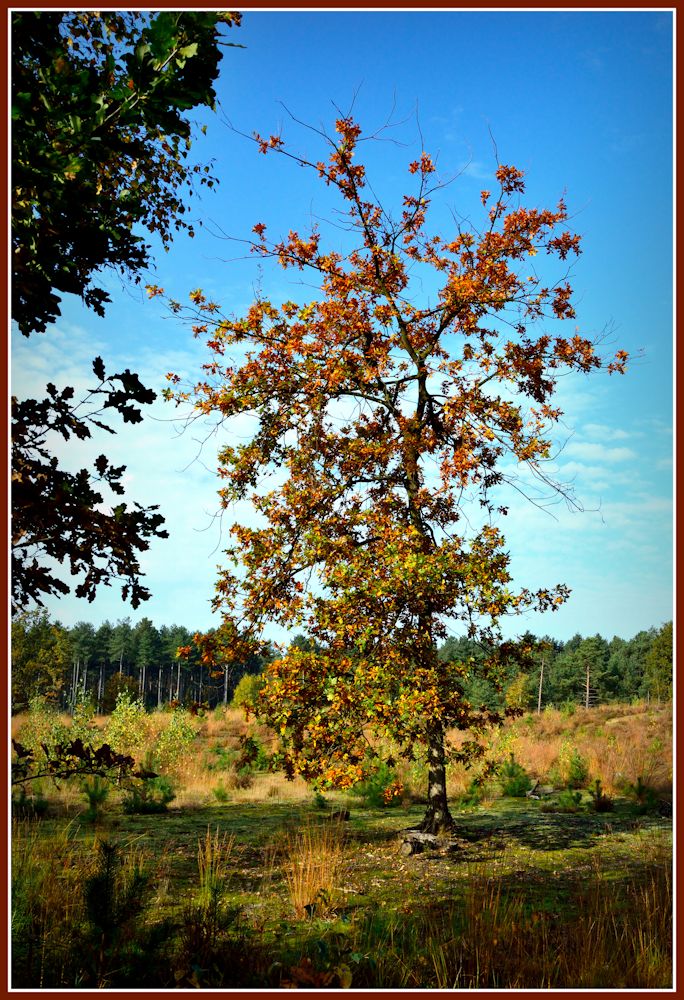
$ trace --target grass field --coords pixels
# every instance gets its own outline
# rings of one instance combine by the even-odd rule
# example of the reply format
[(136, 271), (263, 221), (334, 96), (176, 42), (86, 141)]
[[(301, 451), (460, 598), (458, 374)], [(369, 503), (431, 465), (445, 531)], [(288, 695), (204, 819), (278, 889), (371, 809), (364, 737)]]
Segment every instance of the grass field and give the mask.
[[(409, 856), (401, 852), (402, 832), (421, 821), (422, 775), (415, 769), (400, 773), (405, 792), (392, 808), (377, 805), (377, 789), (365, 788), (365, 795), (333, 793), (317, 796), (302, 782), (258, 770), (236, 770), (233, 749), (247, 725), (238, 713), (218, 711), (197, 721), (193, 751), (168, 772), (177, 794), (163, 813), (125, 813), (119, 792), (111, 792), (88, 817), (88, 800), (73, 779), (56, 790), (42, 785), (40, 819), (24, 801), (13, 822), (13, 987), (55, 987), (484, 988), (667, 988), (672, 982), (671, 822), (666, 805), (671, 799), (671, 708), (639, 705), (526, 716), (502, 733), (492, 752), (516, 759), (532, 777), (557, 789), (541, 800), (504, 795), (498, 782), (476, 793), (466, 772), (453, 768), (450, 791), (457, 829), (431, 849)], [(597, 808), (594, 782), (598, 777), (608, 804)], [(149, 725), (162, 729), (168, 722), (161, 712)], [(265, 743), (269, 734), (253, 730)]]

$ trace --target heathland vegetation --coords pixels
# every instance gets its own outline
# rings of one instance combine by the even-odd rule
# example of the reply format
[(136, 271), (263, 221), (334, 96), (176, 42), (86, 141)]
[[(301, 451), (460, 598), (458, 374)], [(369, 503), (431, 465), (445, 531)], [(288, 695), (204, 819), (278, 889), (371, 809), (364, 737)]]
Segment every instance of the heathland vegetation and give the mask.
[[(13, 987), (325, 987), (444, 988), (664, 988), (671, 984), (672, 925), (671, 880), (672, 709), (669, 703), (608, 704), (588, 709), (572, 704), (527, 713), (491, 733), (486, 754), (499, 762), (499, 776), (477, 783), (478, 772), (454, 763), (447, 777), (455, 830), (414, 854), (404, 841), (406, 829), (417, 826), (424, 808), (425, 765), (400, 761), (390, 770), (385, 764), (349, 793), (316, 789), (267, 768), (274, 734), (231, 705), (210, 710), (169, 706), (149, 712), (124, 690), (109, 716), (81, 703), (71, 717), (38, 700), (13, 719), (13, 736), (25, 757), (15, 759), (12, 887)], [(64, 757), (73, 740), (95, 747), (107, 742), (119, 757), (132, 755), (139, 771), (112, 766), (108, 777), (88, 772), (86, 755)], [(62, 763), (72, 762), (72, 777), (23, 780), (29, 773), (44, 773), (61, 748)]]
[[(129, 618), (97, 626), (85, 621), (66, 628), (41, 609), (16, 616), (12, 623), (12, 711), (25, 711), (34, 698), (45, 698), (56, 707), (69, 712), (80, 702), (91, 702), (98, 713), (112, 712), (118, 692), (125, 690), (150, 710), (170, 703), (203, 705), (209, 709), (231, 703), (240, 680), (246, 675), (258, 678), (276, 655), (275, 645), (266, 644), (264, 654), (230, 658), (208, 665), (202, 661), (199, 648), (193, 644), (194, 630), (176, 624), (157, 626), (147, 617), (132, 625)], [(464, 682), (464, 692), (470, 703), (484, 703), (499, 708), (509, 704), (532, 709), (570, 704), (597, 705), (638, 700), (665, 701), (672, 697), (672, 622), (659, 627), (640, 632), (630, 639), (576, 635), (564, 642), (546, 636), (539, 641), (528, 634), (527, 639), (536, 651), (526, 670), (510, 669), (499, 690), (481, 676), (480, 666), (485, 654), (481, 646), (465, 638), (446, 640), (439, 649), (440, 658), (467, 661), (472, 666)], [(290, 648), (306, 650), (312, 647), (311, 640), (301, 634), (296, 636)], [(242, 688), (254, 690), (260, 680), (245, 681)]]

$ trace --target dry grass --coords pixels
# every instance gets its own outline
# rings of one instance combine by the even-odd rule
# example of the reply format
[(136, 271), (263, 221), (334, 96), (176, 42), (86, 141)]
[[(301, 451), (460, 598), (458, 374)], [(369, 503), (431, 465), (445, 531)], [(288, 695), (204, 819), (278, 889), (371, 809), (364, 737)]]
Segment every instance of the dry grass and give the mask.
[(666, 705), (646, 707), (642, 704), (624, 706), (608, 705), (588, 710), (581, 708), (569, 716), (553, 709), (518, 720), (506, 727), (513, 733), (512, 747), (518, 760), (523, 764), (532, 777), (546, 783), (555, 769), (563, 771), (562, 758), (569, 748), (576, 749), (588, 764), (590, 780), (600, 779), (605, 789), (611, 794), (622, 791), (641, 777), (644, 783), (665, 795), (672, 787), (672, 708)]
[(574, 895), (574, 917), (559, 919), (550, 909), (531, 909), (522, 894), (506, 893), (501, 876), (472, 874), (467, 883), (462, 913), (435, 913), (424, 932), (437, 986), (441, 989), (496, 988), (510, 989), (533, 988), (661, 988), (672, 981), (672, 955), (668, 945), (672, 938), (672, 899), (669, 861), (663, 854), (667, 846), (662, 842), (644, 847), (651, 867), (645, 880), (630, 882), (618, 897), (614, 885), (596, 857), (592, 874)]
[(324, 916), (334, 909), (335, 893), (345, 858), (344, 834), (341, 824), (328, 822), (309, 822), (301, 831), (288, 833), (280, 852), (283, 856), (283, 866), (289, 897), (297, 917), (314, 916)]

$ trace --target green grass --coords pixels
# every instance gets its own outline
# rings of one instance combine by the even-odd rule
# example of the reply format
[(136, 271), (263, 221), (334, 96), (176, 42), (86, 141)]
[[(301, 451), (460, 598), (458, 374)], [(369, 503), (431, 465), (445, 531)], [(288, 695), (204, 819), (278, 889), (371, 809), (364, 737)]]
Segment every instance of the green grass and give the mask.
[[(179, 795), (164, 814), (125, 814), (117, 791), (104, 801), (96, 824), (87, 821), (85, 799), (43, 790), (51, 805), (44, 817), (15, 822), (13, 841), (13, 987), (18, 988), (335, 988), (434, 989), (669, 988), (672, 977), (671, 821), (644, 809), (633, 795), (613, 793), (613, 810), (596, 813), (589, 790), (581, 790), (579, 812), (548, 811), (548, 802), (490, 795), (479, 804), (462, 805), (452, 796), (456, 831), (436, 849), (407, 857), (400, 852), (401, 832), (421, 822), (423, 805), (408, 799), (391, 809), (375, 806), (357, 796), (326, 792), (324, 809), (305, 788), (298, 799), (271, 795), (276, 776), (258, 775), (249, 790), (233, 789), (222, 803), (209, 790), (203, 798)], [(110, 892), (112, 910), (96, 918), (88, 886), (98, 885), (103, 841), (117, 850)], [(349, 821), (331, 822), (330, 814), (344, 806), (349, 810)]]

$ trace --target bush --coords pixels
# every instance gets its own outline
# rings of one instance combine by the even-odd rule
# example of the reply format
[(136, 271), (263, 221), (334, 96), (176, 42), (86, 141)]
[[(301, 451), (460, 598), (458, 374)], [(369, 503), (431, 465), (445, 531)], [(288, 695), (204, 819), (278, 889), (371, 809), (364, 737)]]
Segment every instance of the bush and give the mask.
[(555, 800), (542, 803), (540, 808), (542, 812), (578, 813), (582, 807), (582, 794), (578, 791), (572, 791), (567, 789), (560, 792)]
[(102, 700), (102, 710), (104, 714), (111, 714), (115, 709), (120, 695), (125, 694), (129, 696), (129, 700), (134, 701), (139, 694), (139, 683), (134, 677), (120, 673), (116, 673), (109, 678), (105, 683)]
[(635, 799), (639, 813), (644, 814), (658, 811), (659, 803), (659, 798), (655, 790), (650, 786), (644, 782), (642, 776), (638, 776), (635, 784), (627, 784), (627, 792)]
[(377, 808), (398, 805), (403, 788), (397, 777), (396, 770), (388, 765), (385, 761), (381, 761), (373, 772), (364, 780), (353, 786), (350, 790), (352, 794), (362, 797), (370, 807)]
[(593, 789), (590, 789), (594, 810), (597, 812), (603, 812), (612, 811), (614, 807), (613, 800), (602, 791), (600, 779), (596, 779)]
[(217, 801), (222, 804), (228, 801), (229, 797), (229, 794), (225, 787), (224, 788), (223, 782), (219, 782), (213, 789), (213, 794)]
[[(33, 751), (36, 763), (40, 765), (49, 759), (50, 753), (55, 746), (69, 742), (71, 738), (69, 730), (62, 722), (55, 707), (43, 697), (36, 697), (31, 699), (27, 716), (17, 735), (18, 740), (25, 748)], [(44, 747), (48, 748), (48, 755), (46, 755)]]
[(577, 789), (585, 787), (589, 776), (589, 769), (586, 760), (575, 747), (570, 757), (568, 765), (568, 772), (567, 783), (569, 788), (573, 789)]
[(174, 800), (176, 796), (172, 786), (168, 778), (161, 776), (150, 778), (138, 779), (125, 790), (122, 799), (123, 811), (128, 814), (153, 814), (166, 812), (168, 803)]
[(505, 762), (501, 767), (499, 780), (503, 795), (513, 797), (524, 797), (527, 791), (531, 788), (532, 782), (524, 767), (516, 761), (513, 753), (511, 753), (509, 761)]
[(208, 770), (212, 771), (219, 770), (228, 770), (232, 768), (236, 756), (236, 752), (220, 745), (216, 745), (211, 748), (212, 757), (208, 760), (207, 765)]
[(485, 793), (484, 784), (476, 778), (472, 778), (469, 783), (465, 791), (457, 797), (456, 801), (461, 808), (467, 808), (479, 805), (483, 798)]
[(147, 713), (141, 700), (132, 698), (131, 694), (127, 691), (123, 691), (117, 696), (116, 705), (104, 732), (106, 742), (118, 753), (129, 754), (138, 759), (141, 755), (148, 741), (149, 729)]
[(197, 736), (197, 729), (189, 712), (183, 709), (177, 709), (172, 712), (168, 725), (160, 734), (153, 752), (154, 766), (163, 770), (171, 770), (177, 767), (188, 753)]
[(81, 783), (81, 790), (88, 802), (88, 807), (81, 817), (88, 822), (96, 822), (101, 816), (103, 806), (110, 793), (110, 785), (104, 780), (96, 775), (88, 779), (84, 779)]
[(259, 694), (265, 683), (265, 678), (263, 674), (244, 674), (237, 684), (232, 697), (231, 707), (238, 709), (253, 706)]
[(19, 819), (40, 819), (46, 814), (48, 807), (48, 801), (43, 795), (38, 783), (35, 781), (29, 793), (25, 784), (22, 784), (17, 792), (13, 794), (11, 803), (13, 816)]
[(95, 710), (94, 705), (90, 699), (78, 701), (74, 708), (69, 729), (69, 738), (72, 740), (81, 739), (84, 745), (93, 745), (93, 737), (95, 737), (98, 745), (102, 742), (99, 738), (99, 732), (94, 722)]
[(580, 789), (586, 786), (589, 776), (589, 770), (587, 762), (578, 749), (568, 740), (563, 740), (559, 755), (559, 765), (562, 778), (561, 782), (571, 789)]

